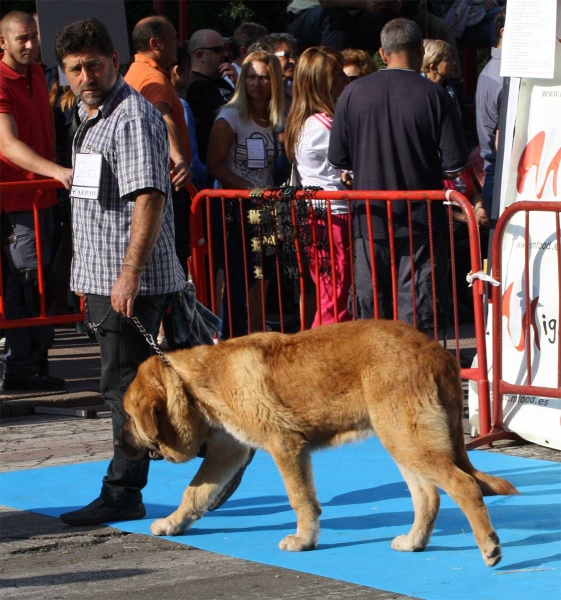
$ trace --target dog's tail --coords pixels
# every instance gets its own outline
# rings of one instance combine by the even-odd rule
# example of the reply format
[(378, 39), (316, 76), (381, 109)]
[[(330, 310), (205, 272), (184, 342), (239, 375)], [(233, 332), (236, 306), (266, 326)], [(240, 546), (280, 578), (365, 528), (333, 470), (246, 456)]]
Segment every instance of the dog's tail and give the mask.
[(475, 479), (481, 490), (483, 496), (504, 495), (514, 495), (519, 494), (518, 490), (510, 483), (506, 480), (502, 478), (482, 472), (476, 469), (471, 462), (467, 453), (462, 435), (459, 439), (455, 449), (456, 459), (456, 465), (466, 473), (470, 475)]
[(470, 475), (475, 479), (481, 490), (483, 496), (502, 495), (514, 495), (519, 494), (518, 490), (510, 483), (506, 480), (502, 478), (482, 472), (476, 469), (471, 462), (467, 453), (463, 437), (463, 429), (462, 431), (462, 437), (458, 436), (455, 451), (457, 459), (456, 465), (466, 473)]
[(518, 490), (510, 483), (503, 478), (491, 475), (477, 470), (472, 467), (474, 469), (470, 474), (475, 478), (482, 492), (483, 496), (502, 495), (514, 495), (519, 494)]

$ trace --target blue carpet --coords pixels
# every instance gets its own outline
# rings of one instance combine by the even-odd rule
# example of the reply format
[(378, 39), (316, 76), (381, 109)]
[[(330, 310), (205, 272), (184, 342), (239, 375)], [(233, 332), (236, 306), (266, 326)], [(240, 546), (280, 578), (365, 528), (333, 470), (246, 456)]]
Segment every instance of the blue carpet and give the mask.
[[(472, 461), (478, 469), (506, 478), (520, 490), (522, 496), (486, 498), (492, 522), (502, 542), (503, 561), (491, 570), (484, 565), (467, 520), (456, 505), (444, 494), (434, 533), (427, 549), (421, 553), (398, 553), (390, 549), (391, 538), (408, 531), (413, 519), (412, 506), (408, 490), (396, 466), (375, 437), (365, 442), (316, 454), (313, 459), (318, 496), (323, 508), (319, 546), (316, 551), (301, 553), (282, 552), (276, 547), (280, 539), (295, 530), (295, 516), (289, 505), (280, 476), (271, 458), (259, 451), (235, 495), (218, 511), (209, 513), (184, 535), (167, 539), (213, 552), (431, 600), (540, 600), (558, 598), (561, 587), (561, 464), (478, 451), (469, 453)], [(83, 506), (97, 497), (107, 462), (96, 462), (7, 473), (0, 476), (0, 504), (51, 516)], [(166, 516), (178, 506), (184, 489), (200, 462), (196, 460), (185, 465), (173, 465), (163, 462), (153, 463), (149, 484), (144, 493), (148, 514), (144, 520), (111, 525), (126, 531), (147, 534), (152, 519)]]

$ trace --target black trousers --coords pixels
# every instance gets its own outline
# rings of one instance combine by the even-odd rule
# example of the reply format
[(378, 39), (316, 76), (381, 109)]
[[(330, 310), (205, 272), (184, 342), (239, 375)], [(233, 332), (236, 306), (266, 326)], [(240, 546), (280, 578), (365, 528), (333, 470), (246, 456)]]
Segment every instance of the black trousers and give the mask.
[[(33, 317), (40, 315), (40, 303), (37, 284), (37, 257), (35, 239), (33, 211), (20, 211), (9, 213), (0, 213), (5, 314), (7, 319), (17, 319)], [(13, 381), (24, 379), (35, 374), (48, 375), (48, 351), (52, 347), (54, 338), (54, 326), (37, 327), (11, 328), (5, 331), (6, 341), (3, 358), (4, 364), (4, 379)], [(39, 210), (47, 313), (52, 314), (55, 284), (51, 263), (52, 242), (54, 223), (54, 207)]]
[(329, 46), (341, 51), (346, 48), (355, 47), (374, 52), (380, 48), (380, 32), (385, 21), (381, 20), (379, 14), (364, 10), (352, 11), (352, 15), (348, 10), (341, 8), (326, 8), (319, 6), (304, 10), (296, 16), (289, 15), (288, 32), (305, 44)]
[[(111, 310), (99, 328), (96, 336), (100, 346), (102, 368), (101, 373), (101, 396), (112, 410), (113, 437), (115, 441), (126, 419), (123, 404), (124, 394), (136, 375), (139, 365), (154, 353), (152, 349), (132, 321)], [(128, 508), (139, 504), (142, 499), (141, 491), (148, 481), (149, 460), (138, 461), (127, 459), (116, 445), (114, 455), (102, 484), (101, 496), (108, 505), (123, 508)], [(134, 313), (149, 334), (156, 339), (160, 322), (172, 298), (172, 293), (163, 295), (139, 296), (134, 300)], [(88, 295), (87, 300), (91, 323), (99, 323), (107, 313), (111, 305), (109, 296)]]
[[(449, 261), (447, 257), (448, 239), (447, 235), (435, 235), (433, 241), (435, 290), (433, 294), (429, 239), (422, 235), (414, 235), (413, 239), (414, 283), (411, 269), (410, 246), (408, 237), (395, 238), (395, 256), (397, 283), (397, 306), (399, 319), (413, 325), (415, 310), (417, 317), (416, 327), (423, 330), (432, 329), (434, 325), (433, 297), (436, 293), (438, 328), (448, 325), (450, 302), (448, 287)], [(373, 318), (375, 314), (374, 307), (374, 296), (378, 296), (379, 318), (393, 319), (393, 304), (391, 274), (391, 258), (388, 240), (375, 240), (374, 249), (376, 264), (376, 287), (372, 283), (372, 268), (369, 243), (368, 239), (356, 238), (355, 243), (355, 281), (358, 318)], [(415, 291), (415, 307), (412, 296), (413, 284)]]

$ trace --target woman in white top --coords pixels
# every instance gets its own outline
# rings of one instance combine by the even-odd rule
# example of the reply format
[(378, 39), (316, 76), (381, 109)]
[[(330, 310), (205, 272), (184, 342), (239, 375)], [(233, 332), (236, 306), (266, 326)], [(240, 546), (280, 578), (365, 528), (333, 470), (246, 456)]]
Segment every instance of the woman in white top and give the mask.
[[(343, 69), (343, 55), (336, 50), (326, 47), (314, 47), (306, 50), (301, 56), (296, 67), (293, 85), (293, 101), (287, 120), (284, 138), (287, 156), (294, 163), (303, 186), (319, 186), (326, 190), (343, 190), (348, 188), (342, 180), (347, 178), (347, 174), (329, 165), (328, 156), (329, 139), (336, 100), (346, 85), (347, 79)], [(312, 327), (335, 322), (335, 310), (339, 322), (351, 319), (347, 306), (351, 277), (352, 262), (350, 242), (350, 226), (347, 201), (327, 201), (327, 209), (331, 214), (332, 228), (328, 231), (327, 219), (320, 214), (314, 215), (311, 225), (315, 230), (316, 239), (324, 242), (325, 249), (313, 248), (310, 257), (310, 269), (312, 278), (316, 284), (318, 307)], [(336, 281), (336, 308), (334, 304), (331, 261), (335, 267)], [(334, 254), (330, 255), (328, 239), (330, 234), (333, 238)], [(314, 201), (314, 211), (324, 202)]]
[[(277, 132), (284, 124), (284, 93), (282, 72), (278, 58), (265, 52), (259, 51), (250, 54), (245, 58), (233, 98), (218, 114), (210, 135), (207, 162), (208, 173), (225, 189), (246, 189), (273, 187), (273, 168), (281, 151)], [(245, 241), (242, 234), (242, 224), (238, 206), (236, 202), (232, 214), (233, 221), (228, 226), (228, 256), (232, 328), (226, 323), (229, 336), (244, 335), (248, 330), (248, 301), (250, 308), (250, 332), (263, 329), (264, 316), (261, 309), (260, 288), (255, 282), (250, 241), (251, 227), (246, 218), (244, 223)], [(251, 207), (251, 201), (243, 201), (244, 217)], [(245, 292), (246, 286), (250, 290), (248, 299)], [(244, 244), (246, 249), (246, 259), (244, 264)]]
[(210, 174), (226, 189), (243, 189), (272, 186), (272, 172), (275, 156), (279, 151), (277, 131), (284, 125), (284, 99), (283, 82), (279, 61), (275, 56), (262, 52), (255, 52), (248, 55), (244, 61), (233, 98), (218, 114), (210, 135), (207, 165)]

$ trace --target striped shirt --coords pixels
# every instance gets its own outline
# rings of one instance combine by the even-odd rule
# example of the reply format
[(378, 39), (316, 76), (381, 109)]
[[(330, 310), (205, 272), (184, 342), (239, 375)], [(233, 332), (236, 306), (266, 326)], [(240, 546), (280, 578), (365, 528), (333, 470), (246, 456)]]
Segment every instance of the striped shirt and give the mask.
[(95, 115), (86, 120), (87, 113), (82, 105), (79, 110), (81, 123), (73, 142), (73, 163), (76, 153), (102, 154), (102, 162), (98, 199), (72, 198), (73, 250), (71, 289), (86, 293), (110, 296), (112, 288), (120, 273), (130, 238), (130, 231), (136, 196), (140, 190), (150, 188), (160, 190), (166, 197), (163, 220), (159, 237), (142, 274), (139, 295), (152, 295), (170, 293), (183, 289), (186, 283), (183, 272), (175, 253), (173, 212), (169, 168), (169, 144), (166, 127), (161, 115), (148, 101), (135, 91), (120, 76)]
[(496, 159), (495, 137), (499, 122), (500, 108), (503, 79), (500, 75), (501, 57), (501, 48), (491, 48), (491, 59), (486, 65), (479, 76), (476, 93), (476, 123), (481, 156), (484, 160), (485, 171), (494, 171), (494, 166)]

